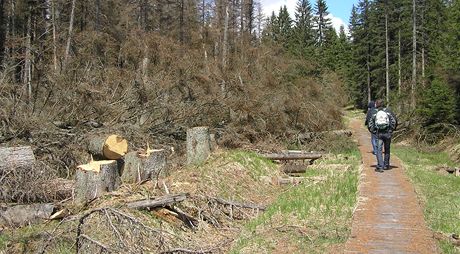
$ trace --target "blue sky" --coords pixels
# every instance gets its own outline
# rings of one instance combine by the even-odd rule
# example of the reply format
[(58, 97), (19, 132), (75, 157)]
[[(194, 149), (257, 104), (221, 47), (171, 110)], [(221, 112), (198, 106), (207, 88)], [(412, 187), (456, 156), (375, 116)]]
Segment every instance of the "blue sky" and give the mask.
[[(353, 4), (357, 4), (358, 0), (326, 0), (327, 5), (329, 11), (331, 15), (331, 19), (335, 28), (338, 29), (342, 24), (347, 28), (352, 6)], [(277, 13), (280, 7), (281, 6), (286, 5), (292, 17), (294, 17), (294, 13), (296, 2), (299, 0), (260, 0), (264, 12), (266, 16), (270, 16), (273, 10)], [(316, 0), (310, 0), (313, 7)]]

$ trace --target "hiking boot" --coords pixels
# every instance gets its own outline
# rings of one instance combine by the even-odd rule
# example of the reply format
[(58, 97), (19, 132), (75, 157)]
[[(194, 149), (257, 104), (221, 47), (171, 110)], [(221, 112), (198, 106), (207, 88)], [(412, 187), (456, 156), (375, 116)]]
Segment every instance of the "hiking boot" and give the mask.
[(389, 164), (388, 166), (386, 166), (385, 165), (384, 170), (389, 170), (390, 168)]
[(376, 168), (375, 171), (381, 173), (385, 171), (381, 168)]

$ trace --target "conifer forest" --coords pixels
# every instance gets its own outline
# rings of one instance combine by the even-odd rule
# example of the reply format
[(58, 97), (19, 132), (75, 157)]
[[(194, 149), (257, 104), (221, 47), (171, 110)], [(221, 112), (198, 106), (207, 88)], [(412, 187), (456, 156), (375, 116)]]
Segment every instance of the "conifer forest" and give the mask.
[[(267, 223), (282, 212), (281, 208), (270, 208), (280, 195), (288, 195), (281, 185), (296, 186), (308, 180), (310, 193), (340, 193), (330, 198), (338, 207), (332, 208), (336, 228), (315, 224), (315, 234), (291, 225), (266, 231), (298, 234), (311, 245), (281, 251), (275, 247), (266, 253), (302, 253), (313, 248), (315, 253), (336, 253), (335, 244), (348, 238), (357, 195), (359, 154), (350, 126), (351, 119), (366, 111), (369, 102), (381, 99), (398, 115), (399, 125), (392, 141), (420, 147), (445, 149), (460, 139), (460, 0), (358, 0), (352, 7), (347, 27), (334, 28), (328, 0), (296, 0), (294, 14), (284, 5), (267, 15), (264, 11), (270, 1), (258, 0), (0, 0), (0, 253), (258, 253), (257, 248), (244, 249), (258, 224)], [(306, 172), (302, 165), (322, 167), (326, 162), (339, 169), (337, 175), (291, 175)], [(304, 216), (290, 214), (300, 221), (332, 205), (308, 206), (326, 200), (312, 195)], [(278, 162), (279, 150), (292, 154)], [(325, 248), (321, 238), (333, 237)], [(279, 178), (288, 171), (290, 178)], [(37, 222), (45, 216), (48, 223)], [(318, 223), (330, 220), (314, 218)]]

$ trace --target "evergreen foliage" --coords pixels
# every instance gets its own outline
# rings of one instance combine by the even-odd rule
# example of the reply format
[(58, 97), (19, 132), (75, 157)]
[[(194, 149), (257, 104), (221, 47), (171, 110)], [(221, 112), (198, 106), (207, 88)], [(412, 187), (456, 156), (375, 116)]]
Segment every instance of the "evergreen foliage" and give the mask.
[(456, 121), (456, 101), (455, 96), (451, 88), (444, 82), (438, 79), (437, 79), (432, 82), (430, 87), (426, 89), (421, 99), (418, 112), (423, 119), (424, 126), (430, 126), (438, 124), (454, 124)]
[[(460, 95), (460, 28), (460, 1), (427, 0), (423, 1), (401, 0), (360, 0), (357, 5), (353, 7), (350, 20), (350, 52), (348, 56), (340, 56), (348, 61), (349, 65), (345, 69), (346, 81), (348, 85), (348, 90), (354, 104), (364, 109), (368, 101), (386, 97), (386, 83), (389, 83), (389, 98), (393, 108), (402, 113), (412, 113), (416, 105), (420, 104), (415, 112), (419, 114), (424, 121), (424, 125), (430, 125), (436, 122), (452, 123), (452, 114), (445, 115), (441, 120), (437, 116), (438, 112), (443, 116), (447, 107), (451, 107), (449, 111), (458, 117), (460, 113), (458, 105), (452, 105)], [(442, 108), (437, 100), (445, 100)], [(388, 52), (388, 69), (386, 63), (386, 52)], [(453, 98), (442, 97), (453, 94)], [(454, 89), (449, 95), (449, 87)], [(411, 101), (412, 93), (415, 101)]]

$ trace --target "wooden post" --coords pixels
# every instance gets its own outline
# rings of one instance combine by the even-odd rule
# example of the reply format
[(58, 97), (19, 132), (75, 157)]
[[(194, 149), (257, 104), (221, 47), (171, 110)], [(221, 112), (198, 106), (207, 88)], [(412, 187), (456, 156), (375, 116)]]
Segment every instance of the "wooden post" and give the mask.
[(211, 152), (211, 145), (209, 131), (208, 127), (196, 127), (187, 130), (187, 164), (189, 165), (202, 163), (207, 159)]
[(91, 161), (90, 163), (78, 166), (76, 173), (75, 196), (76, 201), (80, 203), (91, 200), (102, 195), (105, 192), (109, 192), (113, 191), (117, 189), (120, 183), (120, 179), (118, 171), (118, 166), (117, 161), (113, 160), (107, 160), (103, 161)]

